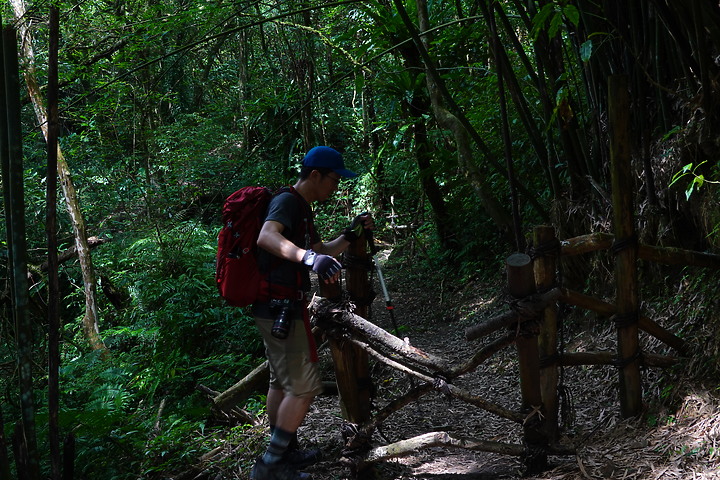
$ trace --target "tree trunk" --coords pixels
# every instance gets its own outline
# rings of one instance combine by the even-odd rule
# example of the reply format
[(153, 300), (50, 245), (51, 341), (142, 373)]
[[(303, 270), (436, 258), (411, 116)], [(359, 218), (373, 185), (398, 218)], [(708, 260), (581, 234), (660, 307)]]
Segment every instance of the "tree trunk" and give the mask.
[[(51, 474), (52, 480), (61, 480), (61, 465), (59, 423), (60, 397), (59, 383), (61, 322), (59, 310), (60, 300), (58, 267), (59, 269), (57, 231), (57, 175), (48, 175), (46, 199), (46, 232), (48, 251), (48, 397), (49, 439)], [(59, 8), (53, 4), (50, 8), (49, 25), (48, 86), (47, 91), (49, 119), (47, 142), (47, 172), (57, 172), (57, 150), (59, 130), (58, 125), (58, 60), (59, 38)]]
[[(512, 235), (513, 225), (511, 216), (490, 191), (485, 180), (486, 176), (482, 174), (474, 161), (469, 134), (462, 122), (443, 105), (443, 101), (437, 84), (433, 78), (430, 66), (426, 65), (428, 89), (434, 114), (439, 125), (453, 132), (458, 154), (458, 163), (478, 195), (486, 212), (494, 221), (506, 237), (509, 243), (514, 244), (514, 239)], [(417, 0), (417, 6), (420, 29), (422, 33), (430, 28), (426, 3), (422, 0)], [(427, 52), (430, 41), (429, 35), (423, 35), (422, 41)], [(403, 9), (400, 13), (405, 13)]]
[(19, 403), (21, 414), (21, 422), (16, 425), (16, 462), (18, 472), (30, 480), (40, 479), (35, 420), (35, 411), (33, 389), (33, 325), (28, 313), (29, 302), (23, 172), (21, 114), (16, 31), (11, 27), (4, 27), (2, 33), (3, 78), (2, 93), (3, 99), (0, 111), (4, 117), (0, 125), (2, 131), (1, 142), (3, 196), (6, 221), (9, 272), (12, 280), (10, 284), (13, 299), (11, 304), (13, 317), (15, 324), (16, 357), (19, 376)]
[[(100, 350), (107, 354), (107, 349), (100, 335), (98, 325), (98, 313), (96, 293), (96, 280), (86, 233), (85, 223), (68, 166), (58, 144), (57, 152), (58, 172), (68, 210), (72, 222), (76, 246), (82, 272), (85, 294), (85, 314), (83, 318), (83, 329), (90, 346), (95, 350)], [(35, 63), (31, 32), (28, 27), (24, 0), (11, 0), (18, 25), (25, 64), (24, 76), (30, 98), (33, 104), (38, 122), (46, 139), (48, 135), (47, 113), (43, 103), (41, 92), (35, 76)]]
[(425, 117), (429, 112), (429, 107), (427, 99), (422, 93), (416, 91), (410, 106), (410, 113), (413, 119), (413, 132), (415, 143), (415, 157), (423, 190), (432, 208), (433, 219), (436, 226), (441, 244), (444, 249), (449, 250), (453, 247), (449, 239), (453, 236), (450, 219), (441, 189), (436, 180), (431, 167), (431, 153)]

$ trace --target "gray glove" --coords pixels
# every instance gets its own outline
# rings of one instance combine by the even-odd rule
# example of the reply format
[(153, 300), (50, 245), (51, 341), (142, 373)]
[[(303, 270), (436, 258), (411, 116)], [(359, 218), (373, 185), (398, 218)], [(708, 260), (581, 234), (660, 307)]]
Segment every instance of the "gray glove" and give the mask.
[(332, 277), (341, 270), (342, 266), (336, 259), (330, 256), (316, 253), (312, 250), (307, 250), (302, 260), (303, 264), (313, 271), (317, 273), (320, 278), (324, 279), (328, 279)]

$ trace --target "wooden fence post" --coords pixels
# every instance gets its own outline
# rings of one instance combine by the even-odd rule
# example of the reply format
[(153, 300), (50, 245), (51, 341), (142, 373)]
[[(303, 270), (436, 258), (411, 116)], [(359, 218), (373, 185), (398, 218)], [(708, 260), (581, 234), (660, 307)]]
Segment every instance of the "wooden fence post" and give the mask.
[[(547, 466), (547, 456), (546, 447), (548, 443), (542, 429), (544, 413), (540, 385), (540, 373), (537, 324), (533, 326), (534, 320), (522, 322), (522, 318), (519, 325), (515, 325), (519, 330), (516, 342), (519, 360), (520, 383), (522, 400), (522, 409), (528, 416), (523, 425), (524, 440), (528, 449), (528, 455), (525, 461), (526, 473), (533, 473), (545, 470)], [(536, 293), (532, 261), (528, 255), (516, 253), (506, 259), (506, 268), (509, 293), (516, 298), (523, 298)]]
[[(340, 400), (341, 409), (343, 417), (346, 421), (357, 424), (364, 422), (370, 418), (370, 392), (371, 388), (368, 357), (366, 352), (348, 342), (343, 342), (330, 338), (329, 343), (333, 359)], [(347, 254), (350, 261), (346, 271), (347, 288), (352, 298), (369, 298), (369, 289), (368, 270), (365, 265), (368, 260), (366, 236), (362, 236), (350, 245)], [(320, 292), (323, 297), (331, 299), (339, 299), (341, 295), (341, 289), (339, 284), (325, 284), (321, 282)], [(356, 313), (360, 316), (367, 317), (368, 305), (357, 305)]]
[(636, 261), (638, 252), (638, 243), (634, 228), (633, 197), (634, 192), (630, 153), (631, 145), (629, 138), (629, 120), (630, 112), (628, 94), (628, 79), (626, 75), (614, 75), (609, 77), (608, 86), (608, 118), (609, 122), (612, 193), (615, 239), (613, 250), (616, 254), (615, 268), (617, 313), (614, 317), (617, 329), (621, 415), (625, 418), (636, 416), (641, 412), (642, 390), (640, 371), (640, 349), (638, 335), (639, 305)]
[[(558, 437), (558, 355), (557, 343), (558, 331), (557, 307), (554, 302), (544, 310), (538, 339), (540, 359), (540, 387), (542, 400), (545, 411), (544, 429), (547, 437), (550, 441), (556, 441)], [(533, 233), (533, 244), (535, 249), (534, 270), (536, 289), (541, 292), (554, 287), (556, 283), (556, 270), (560, 249), (560, 245), (552, 226), (536, 226)]]

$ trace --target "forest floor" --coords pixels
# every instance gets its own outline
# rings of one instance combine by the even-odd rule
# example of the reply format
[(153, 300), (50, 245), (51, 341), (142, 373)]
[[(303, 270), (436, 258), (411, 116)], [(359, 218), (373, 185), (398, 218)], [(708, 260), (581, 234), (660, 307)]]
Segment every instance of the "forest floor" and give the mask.
[[(629, 479), (636, 480), (720, 478), (720, 400), (716, 384), (706, 388), (685, 380), (681, 367), (672, 372), (672, 383), (666, 382), (669, 372), (643, 369), (643, 397), (645, 410), (640, 419), (623, 420), (619, 411), (617, 371), (611, 367), (566, 367), (561, 374), (564, 419), (560, 443), (576, 448), (576, 456), (549, 456), (549, 469), (540, 474), (525, 476), (521, 458), (458, 448), (432, 447), (375, 465), (376, 480), (478, 480), (526, 478), (540, 480), (595, 479)], [(419, 276), (394, 275), (388, 270), (386, 277), (395, 308), (397, 322), (412, 345), (447, 360), (453, 364), (468, 358), (493, 338), (469, 342), (464, 339), (465, 328), (507, 310), (508, 297), (503, 292), (504, 277), (501, 271), (492, 279), (468, 288), (451, 290), (452, 278), (430, 286)], [(453, 398), (432, 391), (393, 415), (374, 433), (373, 446), (383, 445), (429, 432), (447, 432), (456, 436), (515, 444), (521, 444), (522, 427)], [(356, 479), (341, 461), (343, 421), (337, 396), (319, 396), (299, 432), (302, 444), (322, 449), (324, 460), (306, 470), (317, 480)], [(454, 383), (458, 386), (510, 410), (518, 410), (521, 402), (516, 348), (512, 345)], [(563, 344), (567, 351), (615, 351), (615, 333), (609, 320), (570, 312), (564, 319)], [(381, 364), (370, 364), (376, 393), (372, 406), (380, 408), (418, 382)], [(392, 326), (382, 298), (378, 298), (373, 308), (372, 322), (391, 332)], [(321, 367), (326, 377), (333, 377), (329, 351), (321, 354)], [(673, 353), (651, 339), (643, 342), (644, 349), (658, 353)], [(237, 478), (246, 478), (252, 458), (241, 460)]]

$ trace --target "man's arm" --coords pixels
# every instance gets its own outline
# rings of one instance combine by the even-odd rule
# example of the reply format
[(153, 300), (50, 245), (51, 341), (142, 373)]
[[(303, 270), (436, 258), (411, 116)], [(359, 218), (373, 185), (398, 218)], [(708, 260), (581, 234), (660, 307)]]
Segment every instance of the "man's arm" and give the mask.
[[(298, 247), (282, 235), (284, 227), (281, 223), (271, 220), (265, 222), (258, 237), (258, 246), (278, 257), (293, 262), (301, 263), (318, 274), (326, 283), (334, 283), (339, 276), (341, 268), (341, 264), (331, 256), (310, 250), (306, 250)], [(317, 245), (322, 246), (321, 241)]]
[(335, 257), (341, 253), (349, 246), (350, 242), (344, 239), (342, 235), (337, 238), (329, 242), (319, 242), (316, 244), (312, 245), (312, 249), (317, 252), (323, 254)]
[(318, 243), (312, 246), (314, 251), (335, 257), (344, 251), (350, 245), (351, 241), (358, 238), (362, 233), (363, 229), (374, 230), (374, 220), (371, 214), (365, 213), (356, 217), (348, 228), (338, 237), (330, 242)]
[[(263, 225), (257, 241), (258, 246), (278, 257), (294, 262), (302, 262), (306, 250), (298, 247), (293, 243), (282, 235), (282, 233), (285, 227), (280, 223), (275, 221), (266, 221)], [(334, 240), (329, 242), (318, 242), (310, 247), (317, 253), (333, 256), (339, 255), (346, 249), (350, 242), (344, 240), (343, 236), (340, 236)]]
[(275, 221), (269, 220), (264, 223), (258, 237), (257, 243), (259, 247), (280, 258), (294, 262), (301, 263), (306, 250), (298, 247), (282, 235), (282, 233), (285, 227), (280, 223)]

